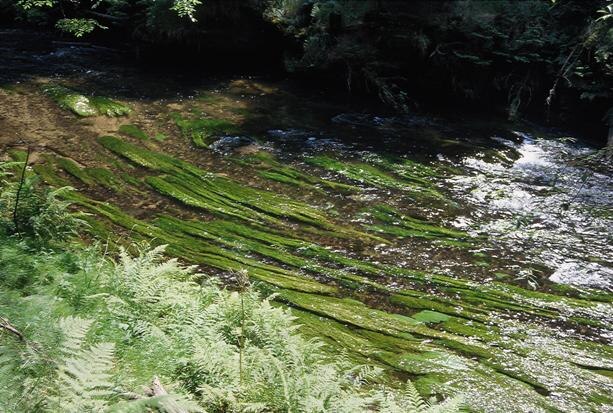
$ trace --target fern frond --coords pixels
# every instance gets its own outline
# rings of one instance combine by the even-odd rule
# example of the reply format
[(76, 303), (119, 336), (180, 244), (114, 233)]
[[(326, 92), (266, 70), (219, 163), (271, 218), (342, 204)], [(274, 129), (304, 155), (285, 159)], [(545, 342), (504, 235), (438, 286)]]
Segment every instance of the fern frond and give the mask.
[(85, 338), (94, 321), (70, 316), (65, 318), (60, 319), (58, 323), (60, 329), (64, 336), (64, 354), (75, 357), (80, 354)]
[(415, 413), (421, 413), (426, 411), (430, 407), (428, 403), (424, 400), (415, 387), (411, 381), (407, 381), (405, 388), (402, 394), (403, 401), (408, 405), (407, 407), (415, 411)]
[(246, 413), (261, 413), (269, 411), (270, 408), (264, 403), (239, 403), (239, 407), (241, 412)]
[(59, 408), (62, 412), (103, 412), (107, 406), (106, 398), (114, 394), (111, 390), (113, 386), (110, 372), (113, 367), (114, 343), (98, 343), (86, 349), (84, 345), (86, 337), (93, 323), (91, 320), (74, 317), (68, 317), (59, 320), (59, 326), (65, 337), (64, 344), (64, 352), (65, 356), (59, 363), (57, 370), (57, 379), (56, 388), (51, 390), (51, 395), (48, 405)]
[(194, 403), (186, 400), (176, 395), (164, 395), (127, 402), (122, 402), (115, 405), (110, 408), (106, 413), (141, 413), (145, 412), (152, 413), (204, 413), (204, 410)]
[(64, 365), (59, 367), (58, 375), (59, 393), (59, 403), (64, 411), (103, 411), (107, 405), (105, 398), (113, 394), (111, 389), (113, 385), (110, 381), (111, 376), (109, 372), (113, 366), (114, 345), (110, 343), (100, 343), (87, 350), (82, 350), (80, 354), (67, 360)]

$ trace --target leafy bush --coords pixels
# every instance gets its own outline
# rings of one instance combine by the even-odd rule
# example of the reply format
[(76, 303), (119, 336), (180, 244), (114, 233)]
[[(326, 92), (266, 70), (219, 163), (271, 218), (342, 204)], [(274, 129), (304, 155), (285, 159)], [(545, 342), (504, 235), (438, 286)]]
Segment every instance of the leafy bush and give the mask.
[(0, 229), (6, 233), (24, 235), (42, 242), (47, 242), (53, 239), (64, 240), (76, 233), (78, 226), (84, 223), (78, 216), (70, 210), (70, 203), (62, 199), (63, 195), (72, 190), (69, 186), (52, 190), (41, 185), (39, 177), (22, 168), (22, 163), (6, 163), (0, 165)]
[(78, 38), (90, 33), (97, 28), (107, 29), (106, 28), (93, 19), (65, 18), (57, 21), (55, 27), (60, 30), (71, 34)]

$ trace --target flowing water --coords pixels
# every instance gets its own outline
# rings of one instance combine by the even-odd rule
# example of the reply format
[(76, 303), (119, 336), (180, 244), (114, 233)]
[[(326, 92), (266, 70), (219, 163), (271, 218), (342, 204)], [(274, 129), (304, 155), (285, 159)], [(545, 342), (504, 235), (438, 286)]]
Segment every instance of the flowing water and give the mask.
[[(234, 272), (245, 268), (262, 293), (275, 293), (278, 304), (292, 307), (304, 334), (318, 336), (329, 344), (329, 351), (386, 368), (391, 384), (410, 378), (424, 395), (445, 396), (461, 392), (474, 411), (509, 412), (568, 411), (613, 411), (612, 295), (613, 277), (610, 248), (613, 199), (611, 172), (602, 161), (586, 161), (598, 155), (596, 150), (559, 132), (483, 119), (462, 120), (385, 114), (372, 103), (348, 102), (323, 91), (302, 90), (289, 82), (227, 75), (223, 77), (184, 75), (185, 71), (165, 72), (131, 64), (116, 51), (55, 43), (30, 33), (3, 30), (0, 48), (0, 142), (5, 156), (20, 159), (26, 146), (32, 148), (31, 168), (52, 185), (72, 185), (80, 191), (70, 199), (92, 214), (92, 233), (117, 241), (117, 234), (169, 245), (168, 251), (232, 285)], [(128, 115), (78, 117), (49, 90), (59, 85), (87, 97), (109, 97), (132, 108)]]
[(529, 259), (525, 264), (536, 263), (549, 269), (552, 273), (548, 277), (552, 282), (612, 290), (613, 272), (610, 265), (611, 227), (612, 182), (610, 175), (575, 165), (577, 160), (594, 154), (594, 150), (578, 144), (557, 140), (540, 140), (526, 133), (515, 131), (516, 135), (521, 138), (521, 142), (500, 140), (506, 145), (518, 151), (520, 156), (511, 167), (488, 163), (471, 157), (465, 158), (462, 162), (474, 173), (452, 179), (458, 188), (456, 193), (481, 209), (491, 212), (484, 218), (477, 216), (469, 226), (488, 233), (508, 251), (527, 251)]

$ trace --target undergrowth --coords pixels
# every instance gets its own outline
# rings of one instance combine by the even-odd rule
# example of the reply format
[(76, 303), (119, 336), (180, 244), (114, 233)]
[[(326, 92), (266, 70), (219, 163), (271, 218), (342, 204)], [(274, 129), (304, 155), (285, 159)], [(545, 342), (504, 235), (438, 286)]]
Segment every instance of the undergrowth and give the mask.
[[(76, 232), (79, 218), (74, 216), (69, 205), (38, 185), (34, 174), (25, 174), (23, 182), (11, 164), (1, 183), (0, 197), (6, 205), (17, 205), (18, 214), (29, 217), (23, 222), (47, 222), (46, 232), (24, 224), (18, 232), (10, 226), (10, 219), (3, 215), (0, 236), (0, 357), (0, 411), (17, 412), (350, 412), (369, 411), (392, 412), (459, 411), (459, 399), (450, 399), (441, 404), (425, 402), (410, 383), (391, 386), (378, 368), (355, 365), (342, 355), (330, 359), (319, 340), (307, 340), (302, 336), (290, 310), (271, 305), (270, 297), (261, 297), (242, 273), (243, 287), (239, 292), (220, 287), (213, 279), (164, 256), (164, 246), (153, 248), (140, 244), (112, 250), (96, 243), (86, 247), (76, 238), (68, 239), (68, 234)], [(15, 184), (23, 190), (27, 180), (26, 203), (15, 202)]]

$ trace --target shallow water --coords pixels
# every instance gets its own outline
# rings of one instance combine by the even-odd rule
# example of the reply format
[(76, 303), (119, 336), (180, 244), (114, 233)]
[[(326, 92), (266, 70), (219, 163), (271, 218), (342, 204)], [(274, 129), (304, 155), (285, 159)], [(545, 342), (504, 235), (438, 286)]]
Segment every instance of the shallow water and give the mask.
[(534, 263), (546, 267), (551, 274), (547, 277), (554, 282), (611, 290), (613, 286), (613, 270), (610, 265), (611, 227), (612, 222), (610, 213), (613, 202), (613, 182), (609, 175), (576, 165), (577, 160), (593, 155), (596, 151), (583, 145), (554, 139), (538, 139), (526, 133), (514, 131), (522, 140), (518, 143), (500, 139), (504, 144), (517, 150), (520, 156), (510, 167), (495, 163), (490, 163), (471, 157), (463, 158), (462, 163), (468, 170), (468, 174), (450, 179), (455, 194), (476, 207), (477, 211), (473, 217), (465, 217), (463, 223), (478, 233), (486, 233), (506, 250), (526, 254), (525, 264)]
[[(307, 334), (324, 338), (334, 355), (346, 350), (356, 361), (380, 364), (390, 372), (390, 382), (410, 377), (422, 393), (439, 397), (463, 392), (468, 404), (477, 411), (611, 411), (613, 355), (609, 344), (613, 336), (611, 296), (613, 277), (610, 252), (613, 191), (610, 170), (593, 170), (577, 162), (596, 150), (584, 144), (571, 142), (562, 134), (526, 125), (513, 127), (500, 120), (459, 120), (383, 113), (376, 103), (353, 101), (322, 91), (306, 90), (287, 81), (163, 73), (134, 65), (114, 51), (54, 44), (26, 32), (6, 31), (0, 51), (0, 145), (5, 149), (33, 148), (32, 168), (52, 184), (71, 184), (80, 190), (73, 201), (97, 217), (97, 235), (116, 237), (117, 233), (168, 244), (171, 253), (232, 284), (233, 272), (244, 267), (262, 291), (278, 294), (280, 304), (291, 306)], [(41, 92), (41, 85), (58, 83), (88, 95), (108, 96), (133, 107), (130, 116), (78, 118)], [(185, 122), (222, 119), (232, 125), (210, 149), (199, 147), (177, 119)], [(126, 132), (122, 125), (135, 125), (140, 134)]]

